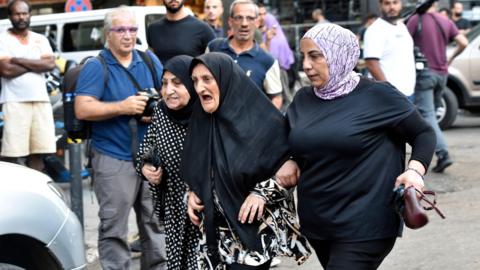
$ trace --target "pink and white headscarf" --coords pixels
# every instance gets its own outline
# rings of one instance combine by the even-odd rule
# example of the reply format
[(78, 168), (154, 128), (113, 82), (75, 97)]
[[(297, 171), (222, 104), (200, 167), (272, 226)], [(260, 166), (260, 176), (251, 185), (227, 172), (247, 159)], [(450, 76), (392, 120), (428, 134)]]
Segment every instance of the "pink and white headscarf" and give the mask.
[(310, 29), (303, 37), (311, 39), (315, 42), (324, 55), (326, 59), (329, 71), (329, 79), (326, 85), (321, 88), (314, 88), (314, 92), (319, 98), (329, 100), (346, 95), (355, 89), (360, 80), (360, 75), (353, 71), (359, 58), (360, 50), (358, 42), (354, 34), (349, 30), (335, 24), (326, 23), (324, 24), (318, 24)]

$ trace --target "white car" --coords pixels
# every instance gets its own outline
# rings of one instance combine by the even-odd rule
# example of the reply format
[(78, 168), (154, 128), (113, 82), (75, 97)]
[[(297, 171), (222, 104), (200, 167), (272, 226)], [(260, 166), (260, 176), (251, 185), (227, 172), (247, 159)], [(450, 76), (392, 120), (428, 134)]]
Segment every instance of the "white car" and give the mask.
[(70, 269), (86, 269), (86, 263), (83, 230), (79, 220), (66, 204), (62, 190), (46, 175), (26, 167), (10, 163), (0, 162), (0, 270), (13, 269), (43, 270)]
[[(466, 35), (469, 43), (463, 52), (454, 59), (448, 69), (448, 75), (447, 86), (444, 90), (443, 100), (441, 106), (437, 110), (437, 115), (440, 125), (443, 129), (449, 128), (454, 122), (459, 108), (479, 116), (480, 110), (480, 24), (472, 28)], [(452, 55), (456, 49), (455, 45), (447, 47), (447, 55)]]

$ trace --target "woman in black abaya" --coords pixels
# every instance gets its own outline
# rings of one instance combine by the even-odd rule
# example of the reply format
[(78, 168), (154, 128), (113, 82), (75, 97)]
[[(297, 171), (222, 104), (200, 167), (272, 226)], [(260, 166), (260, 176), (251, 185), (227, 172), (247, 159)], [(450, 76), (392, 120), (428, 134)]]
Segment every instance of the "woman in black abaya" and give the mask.
[(162, 99), (154, 111), (152, 121), (137, 154), (137, 173), (149, 181), (154, 201), (156, 215), (164, 221), (165, 227), (167, 262), (167, 269), (172, 270), (184, 269), (193, 270), (197, 269), (197, 253), (196, 249), (199, 235), (198, 230), (189, 220), (186, 214), (187, 206), (184, 198), (187, 191), (187, 184), (180, 178), (179, 171), (181, 153), (193, 105), (198, 98), (193, 87), (189, 72), (190, 64), (193, 58), (182, 54), (171, 59), (165, 64), (162, 80)]
[(194, 85), (200, 101), (194, 107), (182, 159), (181, 174), (191, 189), (188, 202), (188, 213), (193, 223), (199, 225), (202, 236), (200, 243), (200, 269), (268, 269), (271, 259), (278, 255), (296, 256), (297, 261), (303, 262), (310, 254), (304, 238), (299, 235), (299, 228), (296, 218), (291, 191), (281, 188), (271, 177), (289, 158), (286, 122), (281, 114), (229, 56), (218, 53), (208, 53), (193, 60), (191, 68)]

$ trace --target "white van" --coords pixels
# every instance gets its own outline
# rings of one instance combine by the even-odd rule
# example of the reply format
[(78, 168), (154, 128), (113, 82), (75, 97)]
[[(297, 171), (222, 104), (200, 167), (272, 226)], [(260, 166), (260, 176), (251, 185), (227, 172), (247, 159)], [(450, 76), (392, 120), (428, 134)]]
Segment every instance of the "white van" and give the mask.
[[(62, 58), (79, 62), (87, 56), (96, 56), (104, 46), (103, 25), (105, 14), (113, 9), (102, 9), (100, 10), (66, 13), (32, 16), (30, 25), (31, 30), (46, 36), (55, 44), (57, 51)], [(164, 16), (166, 11), (164, 6), (133, 6), (128, 8), (134, 11), (139, 29), (137, 35), (137, 49), (145, 51), (148, 47), (146, 39), (146, 30), (148, 25)], [(12, 26), (8, 19), (0, 20), (0, 31), (4, 31)]]

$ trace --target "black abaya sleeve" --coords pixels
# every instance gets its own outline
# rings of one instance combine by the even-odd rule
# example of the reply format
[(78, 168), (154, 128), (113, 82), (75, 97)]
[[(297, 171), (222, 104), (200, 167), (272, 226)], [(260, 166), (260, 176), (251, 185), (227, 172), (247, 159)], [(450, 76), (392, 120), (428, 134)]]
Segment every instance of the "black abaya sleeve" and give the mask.
[(433, 156), (436, 144), (435, 134), (432, 128), (421, 116), (417, 111), (413, 111), (410, 115), (397, 124), (394, 128), (395, 134), (404, 138), (412, 148), (412, 152), (410, 160), (415, 160), (420, 162), (425, 168), (428, 172), (428, 168)]

